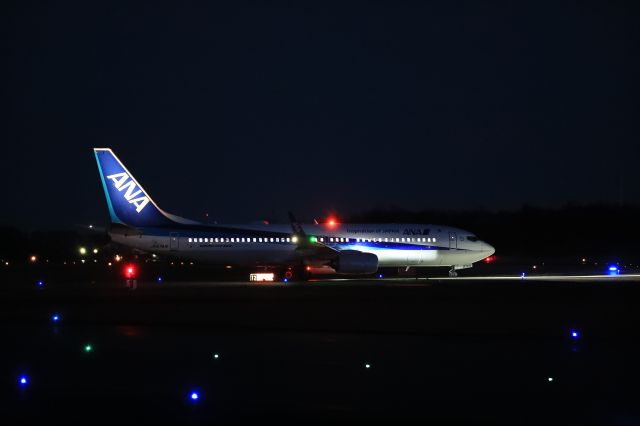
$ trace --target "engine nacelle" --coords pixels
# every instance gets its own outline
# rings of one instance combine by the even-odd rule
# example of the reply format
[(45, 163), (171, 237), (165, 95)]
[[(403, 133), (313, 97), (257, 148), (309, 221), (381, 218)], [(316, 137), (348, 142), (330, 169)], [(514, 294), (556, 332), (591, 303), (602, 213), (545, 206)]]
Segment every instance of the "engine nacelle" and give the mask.
[(344, 274), (362, 274), (375, 273), (378, 268), (378, 259), (376, 255), (355, 250), (344, 250), (339, 253), (338, 258), (332, 263), (332, 267), (339, 273)]

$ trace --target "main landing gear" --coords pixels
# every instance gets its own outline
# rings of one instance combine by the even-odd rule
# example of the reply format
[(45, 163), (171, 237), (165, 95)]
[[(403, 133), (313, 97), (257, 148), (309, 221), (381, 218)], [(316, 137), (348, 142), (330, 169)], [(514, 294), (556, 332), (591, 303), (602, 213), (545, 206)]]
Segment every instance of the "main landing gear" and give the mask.
[(452, 266), (450, 270), (449, 271), (449, 277), (457, 277), (458, 275), (457, 270), (456, 272), (455, 266)]

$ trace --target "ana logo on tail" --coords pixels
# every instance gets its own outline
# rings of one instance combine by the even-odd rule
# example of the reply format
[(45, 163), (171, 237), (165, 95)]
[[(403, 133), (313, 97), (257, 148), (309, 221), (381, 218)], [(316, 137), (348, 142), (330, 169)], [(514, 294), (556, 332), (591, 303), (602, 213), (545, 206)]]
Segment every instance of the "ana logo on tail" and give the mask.
[(127, 173), (122, 172), (107, 176), (107, 179), (112, 180), (116, 189), (121, 192), (126, 189), (124, 196), (127, 201), (135, 206), (137, 213), (141, 212), (149, 202), (149, 198), (137, 186)]

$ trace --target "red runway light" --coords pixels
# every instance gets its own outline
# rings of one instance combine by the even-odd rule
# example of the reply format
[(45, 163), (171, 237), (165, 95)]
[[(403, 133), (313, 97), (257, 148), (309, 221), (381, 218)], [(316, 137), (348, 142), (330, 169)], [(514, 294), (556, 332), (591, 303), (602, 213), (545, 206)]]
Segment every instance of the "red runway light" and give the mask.
[(125, 266), (124, 270), (124, 274), (127, 279), (131, 279), (135, 278), (137, 273), (137, 269), (136, 265), (132, 264), (129, 264)]

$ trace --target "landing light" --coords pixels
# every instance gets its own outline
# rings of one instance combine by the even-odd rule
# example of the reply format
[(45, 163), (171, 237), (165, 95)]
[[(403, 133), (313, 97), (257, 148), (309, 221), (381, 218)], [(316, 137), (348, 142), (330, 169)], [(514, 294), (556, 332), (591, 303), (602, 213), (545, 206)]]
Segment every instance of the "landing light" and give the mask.
[(85, 255), (87, 252), (86, 248), (84, 247), (80, 247), (79, 250), (80, 255)]

